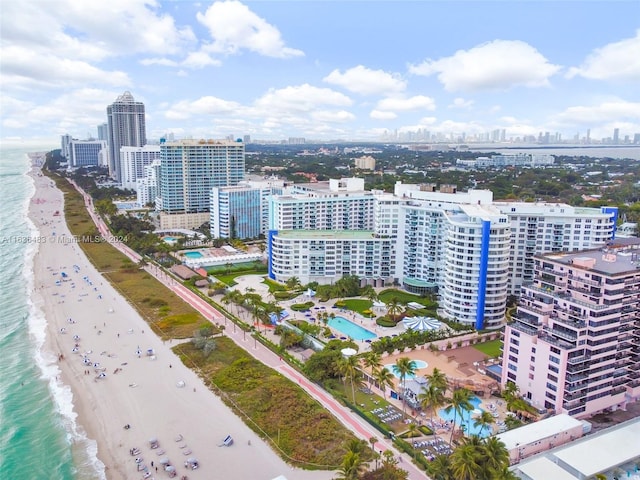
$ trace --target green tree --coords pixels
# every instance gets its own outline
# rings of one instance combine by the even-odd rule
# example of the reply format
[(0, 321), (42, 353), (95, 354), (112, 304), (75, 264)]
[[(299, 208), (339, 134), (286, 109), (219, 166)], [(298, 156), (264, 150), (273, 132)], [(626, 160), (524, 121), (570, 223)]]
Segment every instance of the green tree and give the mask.
[(430, 477), (434, 480), (452, 480), (451, 461), (449, 455), (437, 455), (433, 461), (429, 463), (427, 469)]
[(485, 478), (490, 479), (497, 478), (497, 473), (501, 471), (505, 466), (508, 467), (510, 463), (510, 458), (509, 453), (504, 443), (495, 436), (490, 436), (483, 441), (482, 448), (482, 452), (483, 464), (485, 472)]
[(403, 308), (397, 297), (392, 297), (387, 303), (387, 313), (392, 317), (393, 321), (397, 323), (397, 318), (403, 310)]
[(374, 373), (374, 378), (376, 382), (379, 386), (383, 393), (383, 398), (387, 399), (386, 398), (386, 387), (393, 388), (394, 386), (394, 375), (388, 368), (384, 367), (380, 369), (377, 369)]
[(445, 408), (446, 413), (453, 411), (454, 413), (452, 429), (450, 441), (450, 446), (452, 443), (455, 430), (456, 422), (458, 415), (462, 418), (463, 412), (467, 412), (473, 410), (473, 405), (469, 402), (472, 395), (471, 391), (465, 388), (459, 388), (454, 390), (448, 404)]
[(489, 427), (495, 423), (494, 417), (489, 411), (483, 410), (481, 414), (477, 416), (473, 424), (475, 428), (480, 427), (479, 435), (481, 436), (484, 429)]
[(408, 357), (402, 357), (397, 359), (395, 364), (393, 366), (394, 373), (398, 374), (400, 381), (400, 385), (402, 393), (403, 415), (406, 416), (406, 405), (404, 389), (405, 387), (405, 381), (408, 376), (414, 375), (417, 367), (417, 365), (415, 361)]
[(354, 405), (356, 403), (355, 394), (355, 384), (359, 382), (362, 374), (358, 367), (359, 367), (359, 361), (358, 357), (354, 355), (348, 356), (343, 356), (339, 362), (338, 368), (344, 377), (346, 383), (346, 379), (350, 381), (352, 393), (352, 401)]
[(418, 400), (422, 408), (430, 412), (431, 425), (433, 425), (433, 418), (437, 409), (445, 405), (447, 401), (444, 390), (433, 383), (429, 382), (426, 388), (423, 388), (422, 392), (418, 396)]
[(381, 364), (381, 355), (378, 353), (370, 350), (362, 355), (362, 359), (365, 367), (370, 369), (369, 382), (369, 388), (371, 387), (371, 383), (376, 369), (380, 368)]
[(477, 480), (483, 477), (482, 452), (476, 441), (477, 437), (474, 436), (469, 439), (464, 439), (463, 443), (451, 454), (451, 472), (453, 480)]

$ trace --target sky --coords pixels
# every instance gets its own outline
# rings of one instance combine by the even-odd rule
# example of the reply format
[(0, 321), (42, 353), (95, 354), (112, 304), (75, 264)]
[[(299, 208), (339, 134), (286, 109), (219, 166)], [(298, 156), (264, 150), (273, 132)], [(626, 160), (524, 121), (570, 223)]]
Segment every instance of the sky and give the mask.
[(425, 131), (467, 137), (504, 128), (507, 138), (558, 131), (565, 140), (590, 131), (592, 140), (612, 136), (614, 128), (620, 128), (620, 138), (640, 132), (640, 0), (576, 1), (492, 1), (348, 1), (296, 1), (24, 0), (0, 1), (0, 142), (59, 141), (60, 135), (69, 134), (80, 139), (97, 136), (97, 125), (107, 122), (106, 107), (127, 90), (146, 107), (147, 139), (157, 139), (172, 132), (175, 138), (215, 138), (251, 136), (252, 140), (279, 140), (297, 136), (317, 140), (374, 141), (391, 132)]

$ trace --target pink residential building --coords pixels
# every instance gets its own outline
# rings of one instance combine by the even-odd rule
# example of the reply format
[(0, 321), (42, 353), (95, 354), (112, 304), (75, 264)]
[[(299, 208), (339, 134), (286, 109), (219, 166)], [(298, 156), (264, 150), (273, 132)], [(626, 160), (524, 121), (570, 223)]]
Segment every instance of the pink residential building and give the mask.
[(640, 399), (640, 239), (625, 239), (612, 242), (606, 248), (576, 252), (559, 252), (534, 256), (534, 282), (524, 285), (513, 322), (505, 328), (502, 373), (502, 384), (511, 381), (517, 385), (523, 398), (537, 409), (583, 417), (605, 410), (625, 409), (626, 404)]

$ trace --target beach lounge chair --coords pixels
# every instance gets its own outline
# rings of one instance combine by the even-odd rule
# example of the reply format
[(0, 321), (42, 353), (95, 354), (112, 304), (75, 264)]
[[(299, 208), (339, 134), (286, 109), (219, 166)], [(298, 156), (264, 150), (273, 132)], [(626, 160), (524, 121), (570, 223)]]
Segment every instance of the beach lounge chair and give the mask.
[(230, 446), (233, 444), (233, 440), (231, 436), (229, 435), (227, 435), (223, 441), (219, 446)]

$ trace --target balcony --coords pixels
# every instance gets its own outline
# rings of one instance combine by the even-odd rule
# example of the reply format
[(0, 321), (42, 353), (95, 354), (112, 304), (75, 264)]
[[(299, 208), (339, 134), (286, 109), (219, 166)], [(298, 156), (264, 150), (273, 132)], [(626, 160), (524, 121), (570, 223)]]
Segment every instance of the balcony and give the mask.
[(610, 395), (613, 396), (624, 393), (626, 392), (626, 388), (624, 386), (620, 386), (611, 390)]
[(553, 318), (554, 323), (560, 323), (573, 328), (586, 328), (587, 326), (586, 322), (581, 320), (576, 320), (561, 318), (563, 317), (558, 316)]
[(568, 358), (567, 363), (570, 365), (574, 365), (582, 363), (587, 362), (590, 360), (590, 355), (584, 355), (580, 356), (572, 357)]
[(584, 391), (573, 393), (567, 394), (564, 396), (564, 400), (572, 402), (578, 400), (583, 399), (586, 395), (587, 393), (585, 389)]
[(565, 381), (568, 383), (574, 383), (579, 382), (588, 378), (589, 375), (585, 373), (581, 373), (583, 374), (568, 374), (566, 377)]
[(531, 336), (535, 336), (538, 334), (538, 330), (534, 328), (525, 325), (516, 321), (510, 325), (510, 327), (523, 333), (527, 334)]
[(566, 400), (567, 397), (565, 397), (565, 401), (563, 403), (563, 408), (567, 409), (568, 410), (574, 409), (585, 405), (586, 404), (586, 400), (584, 399), (580, 399), (569, 401)]
[(568, 342), (572, 342), (576, 340), (578, 336), (577, 332), (570, 331), (566, 330), (561, 330), (554, 328), (553, 327), (550, 331), (552, 335), (556, 336), (568, 341)]
[(601, 287), (601, 283), (585, 278), (572, 275), (569, 275), (568, 278), (574, 281), (580, 282), (589, 285), (597, 287)]
[(555, 346), (562, 349), (566, 350), (570, 350), (575, 348), (574, 344), (554, 337), (548, 334), (544, 333), (539, 333), (538, 336), (539, 339), (547, 343)]

